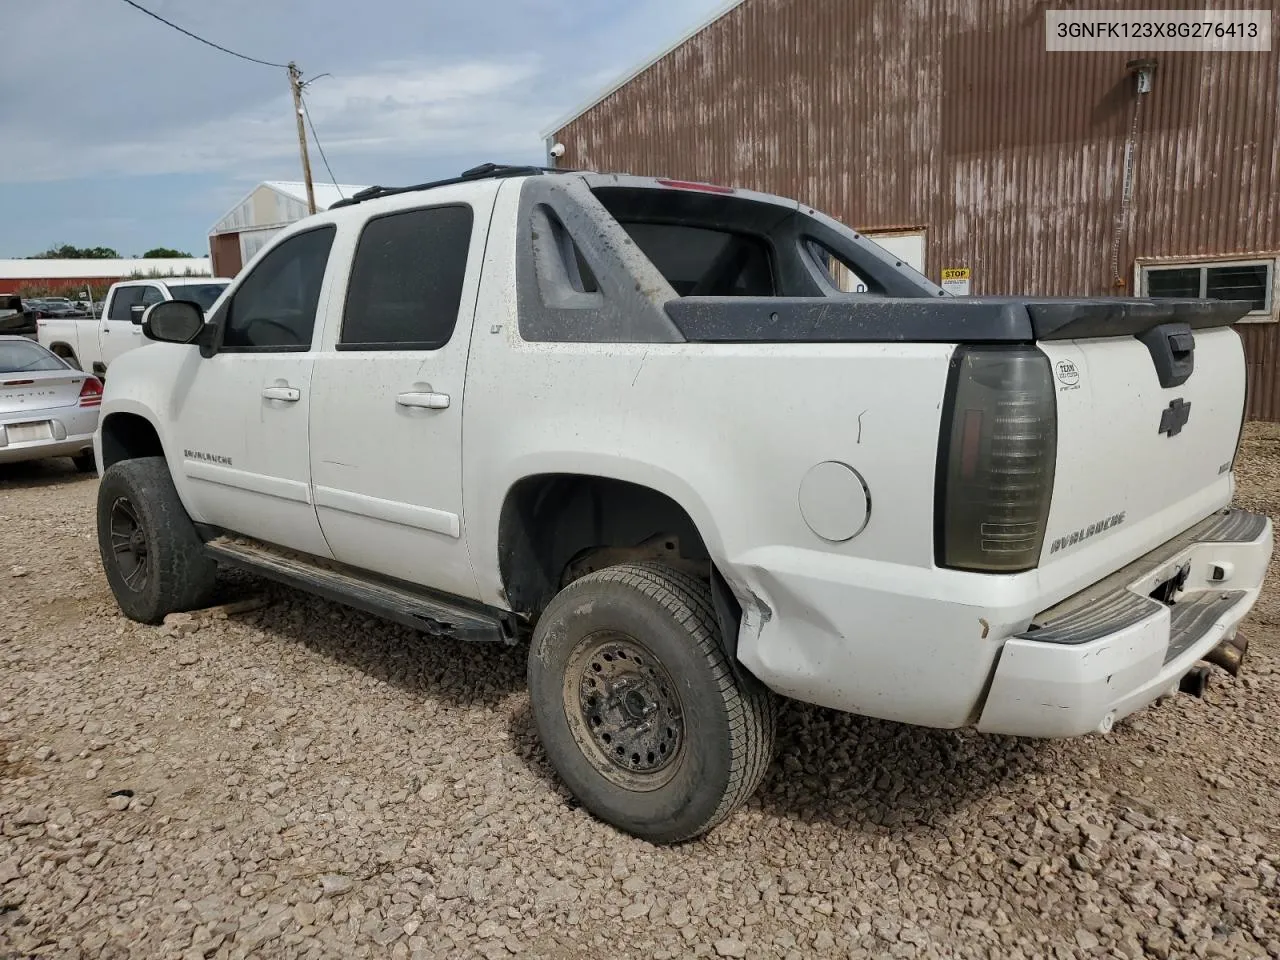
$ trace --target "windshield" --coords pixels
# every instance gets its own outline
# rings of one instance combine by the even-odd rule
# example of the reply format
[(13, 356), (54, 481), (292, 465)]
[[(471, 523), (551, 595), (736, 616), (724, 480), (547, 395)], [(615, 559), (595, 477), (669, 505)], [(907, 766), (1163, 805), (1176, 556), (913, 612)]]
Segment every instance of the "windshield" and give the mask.
[(7, 374), (30, 371), (47, 371), (65, 369), (66, 365), (53, 354), (31, 341), (15, 340), (0, 340), (0, 374)]
[(226, 287), (227, 283), (209, 283), (207, 284), (187, 284), (169, 287), (171, 293), (175, 299), (188, 300), (197, 303), (206, 313)]

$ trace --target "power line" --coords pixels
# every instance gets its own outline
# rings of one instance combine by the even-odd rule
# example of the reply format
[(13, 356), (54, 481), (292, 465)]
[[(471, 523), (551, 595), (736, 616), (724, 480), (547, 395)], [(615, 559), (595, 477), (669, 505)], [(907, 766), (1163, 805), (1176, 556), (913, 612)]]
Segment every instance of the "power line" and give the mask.
[(301, 101), (305, 118), (310, 129), (323, 163), (341, 199), (346, 199), (336, 179), (330, 166), (315, 128), (307, 107), (305, 97), (301, 97)]
[(261, 65), (283, 69), (287, 69), (288, 65), (261, 60), (236, 52), (204, 38), (175, 24), (142, 6), (133, 0), (122, 0), (128, 5), (170, 27), (206, 45), (244, 60)]

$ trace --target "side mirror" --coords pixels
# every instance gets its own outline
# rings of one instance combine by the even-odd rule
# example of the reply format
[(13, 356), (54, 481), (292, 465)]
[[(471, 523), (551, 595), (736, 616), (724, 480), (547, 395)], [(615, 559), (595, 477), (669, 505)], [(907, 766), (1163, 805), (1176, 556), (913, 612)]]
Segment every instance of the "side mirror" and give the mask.
[(132, 323), (137, 324), (141, 324), (143, 321), (143, 316), (147, 308), (142, 305), (132, 305), (130, 308), (130, 318)]
[(150, 339), (160, 342), (183, 344), (191, 343), (200, 333), (204, 326), (203, 311), (199, 305), (190, 301), (174, 300), (153, 304), (145, 310), (142, 319), (143, 333)]

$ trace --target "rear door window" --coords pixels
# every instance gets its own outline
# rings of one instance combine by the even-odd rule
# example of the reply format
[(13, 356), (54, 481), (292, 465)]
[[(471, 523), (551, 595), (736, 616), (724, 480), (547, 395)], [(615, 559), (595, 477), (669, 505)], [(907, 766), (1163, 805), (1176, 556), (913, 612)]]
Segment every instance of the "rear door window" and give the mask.
[(399, 212), (370, 219), (364, 228), (354, 255), (338, 350), (437, 349), (448, 343), (458, 322), (474, 213), (469, 205), (450, 205)]

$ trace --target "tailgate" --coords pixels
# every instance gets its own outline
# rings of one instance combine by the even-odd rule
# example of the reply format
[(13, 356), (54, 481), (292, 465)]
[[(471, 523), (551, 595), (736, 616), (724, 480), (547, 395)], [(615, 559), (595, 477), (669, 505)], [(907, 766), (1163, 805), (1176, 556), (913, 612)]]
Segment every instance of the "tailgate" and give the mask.
[(1249, 304), (1193, 302), (1130, 301), (1131, 311), (1117, 310), (1113, 300), (1107, 318), (1083, 316), (1056, 325), (1030, 307), (1039, 347), (1050, 359), (1057, 405), (1058, 440), (1055, 476), (1040, 568), (1081, 558), (1093, 568), (1118, 566), (1166, 541), (1230, 502), (1233, 494), (1232, 468), (1241, 430), (1245, 397), (1245, 366), (1241, 339), (1228, 325), (1249, 309)]

